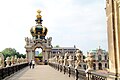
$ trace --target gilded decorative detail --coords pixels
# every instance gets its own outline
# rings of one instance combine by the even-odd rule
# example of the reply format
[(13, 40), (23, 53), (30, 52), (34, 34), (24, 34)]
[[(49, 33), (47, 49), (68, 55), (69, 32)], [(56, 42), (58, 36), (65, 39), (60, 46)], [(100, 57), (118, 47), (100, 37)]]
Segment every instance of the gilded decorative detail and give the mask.
[(40, 18), (42, 18), (41, 14), (40, 16), (41, 11), (39, 9), (37, 12), (37, 16), (35, 17)]
[(40, 14), (42, 12), (39, 10), (38, 9), (36, 17), (38, 18), (35, 20), (37, 25), (32, 27), (30, 31), (32, 36), (36, 38), (37, 39), (40, 35), (40, 39), (45, 39), (45, 37), (47, 33), (48, 29), (47, 31), (47, 28), (42, 26), (42, 20), (43, 22), (42, 17)]
[(46, 32), (45, 31), (45, 27), (43, 27), (42, 33)]
[(33, 32), (36, 33), (35, 26), (33, 28)]

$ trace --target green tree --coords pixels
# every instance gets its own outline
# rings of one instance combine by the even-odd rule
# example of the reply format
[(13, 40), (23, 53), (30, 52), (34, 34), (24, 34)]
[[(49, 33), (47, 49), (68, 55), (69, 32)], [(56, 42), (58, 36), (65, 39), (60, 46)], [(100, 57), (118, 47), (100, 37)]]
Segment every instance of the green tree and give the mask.
[(41, 57), (42, 57), (42, 51), (41, 54), (40, 52), (38, 56)]
[(16, 54), (16, 50), (13, 48), (5, 48), (2, 52), (5, 58), (9, 56), (10, 58), (10, 56), (14, 56)]
[(55, 48), (59, 48), (61, 46), (57, 45), (56, 44)]
[(20, 54), (20, 53), (15, 50), (17, 49), (11, 48), (5, 48), (2, 52), (5, 58), (6, 59), (9, 55), (9, 57), (17, 55), (17, 57), (21, 58), (20, 57), (26, 58), (25, 57), (25, 55), (24, 54)]

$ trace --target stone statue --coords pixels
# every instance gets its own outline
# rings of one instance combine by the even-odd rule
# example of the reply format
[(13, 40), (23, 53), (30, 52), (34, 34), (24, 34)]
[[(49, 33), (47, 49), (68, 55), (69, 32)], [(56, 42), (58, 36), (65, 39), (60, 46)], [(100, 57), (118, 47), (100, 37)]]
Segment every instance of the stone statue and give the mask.
[(61, 56), (59, 60), (60, 61), (60, 65), (63, 65), (63, 58)]
[(48, 40), (50, 43), (52, 41), (52, 37), (49, 37)]
[(20, 58), (20, 63), (23, 63), (23, 57)]
[(61, 56), (59, 54), (58, 61), (59, 65), (60, 64), (60, 60)]
[(50, 38), (47, 38), (47, 42), (49, 46), (51, 45), (52, 37), (48, 37)]
[(58, 63), (58, 59), (56, 55), (55, 58), (55, 62)]
[(17, 63), (20, 64), (20, 58), (17, 58)]
[(33, 41), (30, 37), (29, 42), (29, 43), (33, 43)]
[(57, 56), (54, 56), (52, 60), (54, 63), (57, 63)]
[(4, 66), (4, 57), (2, 53), (0, 53), (0, 68), (3, 68)]
[(10, 57), (7, 57), (5, 61), (7, 65), (5, 66), (8, 67), (9, 67), (10, 61)]
[(11, 66), (15, 65), (14, 64), (14, 56), (12, 56), (11, 59)]
[(69, 66), (70, 68), (72, 66), (72, 62), (73, 60), (71, 55), (70, 55), (68, 60)]
[(77, 50), (76, 53), (76, 58), (75, 65), (75, 69), (77, 69), (81, 66), (79, 66), (81, 61), (81, 57), (80, 50)]
[(87, 62), (88, 69), (85, 71), (87, 72), (91, 70), (93, 70), (93, 61), (92, 54), (89, 53), (87, 57), (84, 61)]
[(24, 62), (28, 62), (27, 58), (23, 59), (26, 61)]
[(15, 55), (14, 62), (16, 65), (17, 61), (17, 55)]
[(64, 66), (67, 65), (67, 57), (68, 53), (69, 52), (65, 53), (64, 60)]
[(28, 37), (26, 37), (25, 40), (26, 41), (26, 45), (29, 45), (29, 41), (30, 42)]

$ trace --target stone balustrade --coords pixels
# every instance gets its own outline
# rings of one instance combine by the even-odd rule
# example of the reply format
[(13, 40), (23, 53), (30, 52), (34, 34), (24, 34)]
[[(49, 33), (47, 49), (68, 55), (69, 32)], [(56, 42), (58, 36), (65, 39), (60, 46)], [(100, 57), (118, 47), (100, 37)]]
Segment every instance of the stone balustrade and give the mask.
[(76, 80), (120, 80), (119, 76), (118, 78), (114, 77), (116, 76), (112, 74), (112, 76), (109, 72), (109, 74), (102, 74), (92, 71), (88, 71), (86, 74), (86, 71), (82, 69), (75, 69), (75, 68), (71, 66), (71, 67), (58, 64), (59, 63), (49, 63), (49, 67), (50, 66), (57, 70), (61, 72), (63, 72), (63, 74), (67, 74), (69, 78), (70, 77), (74, 77), (75, 79)]
[[(93, 70), (93, 55), (90, 53), (87, 57), (87, 58), (83, 59), (85, 60), (83, 61), (87, 63), (87, 69), (85, 70), (80, 67), (81, 59), (81, 55), (79, 50), (77, 50), (76, 55), (76, 60), (73, 60), (71, 56), (71, 54), (67, 60), (67, 57), (68, 53), (65, 53), (65, 55), (64, 60), (59, 54), (59, 57), (55, 56), (55, 57), (50, 59), (49, 65), (59, 71), (65, 73), (63, 74), (68, 74), (69, 78), (71, 76), (75, 77), (75, 80), (120, 80), (120, 74), (119, 77), (115, 77), (117, 76), (114, 74), (111, 75), (109, 71), (109, 73), (102, 74), (97, 72), (94, 71), (96, 70)], [(73, 65), (74, 63), (75, 65), (75, 66)]]
[[(3, 80), (4, 78), (6, 78), (12, 74), (14, 74), (16, 72), (24, 68), (24, 67), (28, 66), (28, 62), (27, 62), (27, 59), (25, 59), (21, 57), (21, 58), (17, 58), (16, 54), (15, 56), (12, 56), (12, 57), (7, 57), (4, 62), (4, 57), (3, 54), (0, 54), (0, 80)], [(4, 63), (5, 62), (5, 63)]]
[(18, 71), (28, 66), (28, 63), (21, 63), (23, 64), (19, 64), (11, 66), (5, 67), (0, 69), (0, 80), (4, 80), (2, 79), (6, 78), (12, 74), (13, 74)]

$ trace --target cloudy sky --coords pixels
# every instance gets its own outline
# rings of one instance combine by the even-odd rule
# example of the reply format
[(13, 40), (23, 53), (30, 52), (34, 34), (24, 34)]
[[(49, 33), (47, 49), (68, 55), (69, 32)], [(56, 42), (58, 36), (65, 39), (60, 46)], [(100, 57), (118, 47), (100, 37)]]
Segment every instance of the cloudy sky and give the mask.
[(36, 13), (36, 11), (39, 9), (43, 12), (41, 13), (43, 21), (43, 26), (46, 26), (48, 29), (48, 33), (46, 37), (52, 37), (52, 44), (53, 46), (57, 45), (68, 47), (74, 47), (72, 46), (76, 45), (76, 47), (80, 49), (85, 53), (89, 50), (98, 48), (98, 46), (102, 46), (100, 47), (107, 50), (107, 33), (106, 20), (105, 5), (105, 1), (107, 0), (4, 0), (0, 1), (0, 38), (0, 51), (7, 47), (11, 47), (14, 48), (21, 53), (25, 53), (25, 48), (24, 50), (25, 42), (24, 38), (27, 37), (32, 37), (30, 33), (30, 28), (35, 25)]

